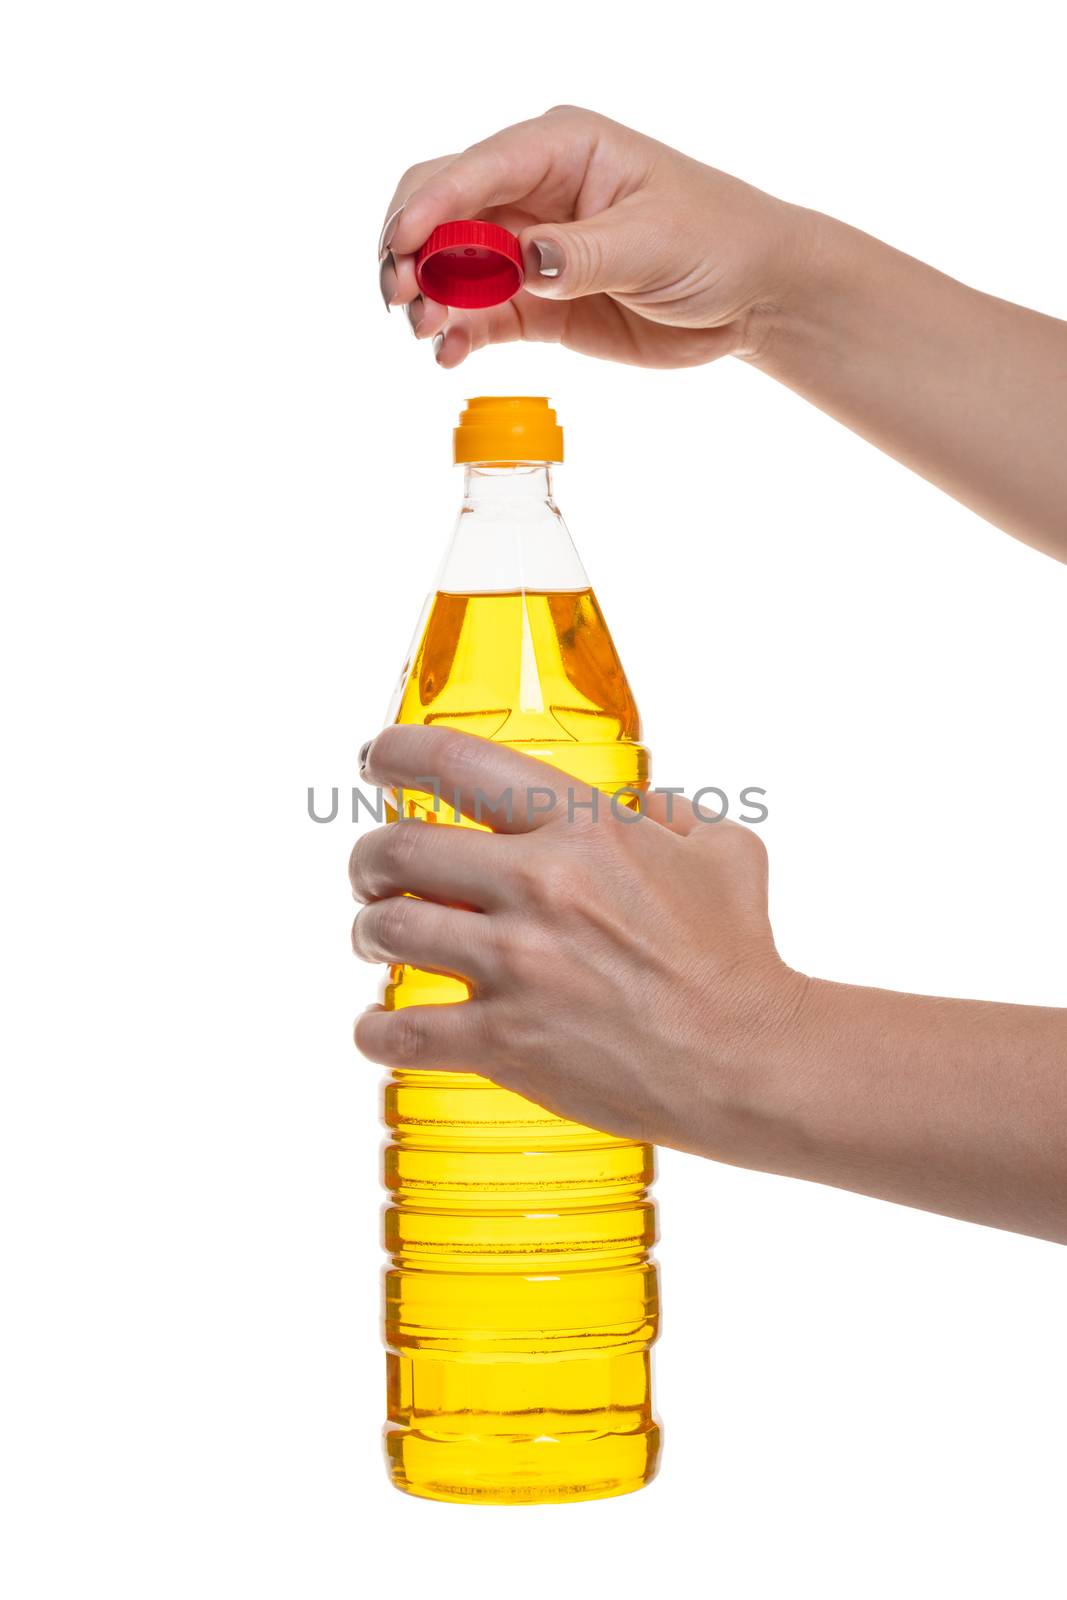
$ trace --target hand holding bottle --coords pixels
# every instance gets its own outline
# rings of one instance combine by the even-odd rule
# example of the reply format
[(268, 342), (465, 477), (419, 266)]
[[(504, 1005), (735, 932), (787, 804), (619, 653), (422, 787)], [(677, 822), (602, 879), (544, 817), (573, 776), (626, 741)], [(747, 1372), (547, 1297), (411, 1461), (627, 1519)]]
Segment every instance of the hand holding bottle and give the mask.
[[(353, 892), (365, 904), (353, 924), (353, 948), (367, 962), (402, 963), (467, 979), (475, 997), (465, 1003), (367, 1011), (357, 1024), (356, 1043), (371, 1059), (395, 1067), (476, 1071), (567, 1118), (620, 1135), (745, 1160), (753, 1153), (737, 1141), (757, 1081), (756, 1058), (781, 1049), (809, 983), (777, 956), (768, 920), (766, 852), (756, 833), (731, 821), (699, 822), (688, 802), (652, 795), (640, 817), (613, 810), (605, 794), (591, 815), (592, 790), (541, 762), (465, 734), (427, 727), (392, 726), (371, 743), (363, 774), (384, 787), (418, 788), (420, 775), (438, 774), (443, 797), (458, 791), (470, 816), (478, 795), (512, 793), (511, 820), (482, 808), (499, 832), (413, 822), (379, 828), (358, 841), (350, 863)], [(524, 796), (549, 783), (556, 804), (528, 816)]]
[[(687, 803), (676, 801), (672, 828), (663, 799), (635, 823), (560, 805), (528, 825), (520, 802), (512, 823), (492, 817), (496, 832), (414, 823), (384, 827), (359, 840), (350, 865), (354, 894), (366, 904), (353, 926), (355, 951), (367, 961), (405, 962), (467, 978), (475, 996), (463, 1004), (365, 1012), (356, 1025), (356, 1043), (372, 1060), (406, 1069), (470, 1068), (568, 1117), (630, 1138), (652, 1140), (729, 1162), (824, 1182), (956, 1216), (1067, 1242), (1067, 1013), (1056, 1009), (903, 994), (812, 979), (788, 968), (776, 951), (767, 914), (767, 864), (761, 840), (738, 824), (696, 822)], [(590, 799), (568, 776), (504, 747), (454, 731), (411, 726), (386, 728), (370, 746), (363, 774), (383, 787), (422, 788), (436, 774), (444, 794), (492, 795), (546, 785)]]

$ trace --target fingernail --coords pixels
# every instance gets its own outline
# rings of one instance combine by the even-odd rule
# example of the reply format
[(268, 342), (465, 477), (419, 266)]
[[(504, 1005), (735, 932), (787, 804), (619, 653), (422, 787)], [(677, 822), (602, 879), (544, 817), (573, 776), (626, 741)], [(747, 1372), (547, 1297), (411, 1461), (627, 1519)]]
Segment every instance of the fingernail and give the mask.
[(359, 752), (358, 759), (358, 767), (361, 774), (365, 772), (367, 763), (367, 759), (373, 740), (368, 740), (362, 746)]
[(389, 249), (398, 227), (400, 218), (404, 209), (403, 204), (389, 216), (384, 225), (379, 239), (378, 250), (379, 259)]
[(379, 275), (379, 283), (381, 295), (387, 311), (391, 311), (393, 298), (397, 287), (397, 276), (394, 259), (391, 252), (388, 252), (381, 263)]
[(444, 334), (440, 332), (433, 337), (432, 344), (435, 359), (439, 362), (444, 340)]
[(418, 327), (425, 310), (425, 303), (422, 295), (418, 295), (404, 308), (413, 333), (417, 334)]
[(559, 276), (565, 263), (563, 251), (559, 244), (552, 240), (533, 240), (533, 246), (538, 254), (536, 269), (540, 277), (555, 278)]

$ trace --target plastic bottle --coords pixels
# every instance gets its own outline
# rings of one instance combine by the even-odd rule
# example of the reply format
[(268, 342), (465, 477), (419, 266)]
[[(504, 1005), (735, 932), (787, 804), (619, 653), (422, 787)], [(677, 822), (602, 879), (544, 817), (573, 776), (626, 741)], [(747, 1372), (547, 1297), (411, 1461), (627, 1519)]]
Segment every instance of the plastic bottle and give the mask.
[[(652, 1409), (650, 1349), (658, 1327), (658, 1284), (649, 1250), (655, 1236), (653, 1149), (570, 1123), (474, 1074), (396, 1071), (386, 1085), (385, 1244), (393, 1259), (384, 1279), (389, 1408), (384, 1440), (392, 1481), (407, 1492), (440, 1500), (506, 1503), (576, 1500), (626, 1493), (648, 1482), (656, 1468), (660, 1432)], [(451, 545), (402, 674), (392, 713), (396, 721), (459, 728), (512, 746), (608, 792), (647, 784), (648, 766), (635, 703), (596, 600), (551, 495), (551, 464), (562, 460), (562, 433), (544, 398), (471, 399), (455, 434), (455, 460), (466, 465), (464, 499)], [(401, 967), (391, 969), (384, 996), (388, 1008), (465, 1000), (469, 991), (455, 979)], [(407, 794), (404, 814), (447, 823), (462, 821), (450, 808)]]

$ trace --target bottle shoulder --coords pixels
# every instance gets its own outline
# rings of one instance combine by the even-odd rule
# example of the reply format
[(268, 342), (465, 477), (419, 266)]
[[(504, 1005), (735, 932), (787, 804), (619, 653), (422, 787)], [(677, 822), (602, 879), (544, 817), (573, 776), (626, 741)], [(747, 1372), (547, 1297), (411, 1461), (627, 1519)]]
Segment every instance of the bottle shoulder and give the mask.
[(601, 746), (637, 744), (641, 735), (640, 718), (626, 675), (591, 588), (574, 591), (440, 592), (434, 595), (395, 710), (396, 721), (453, 725), (516, 746), (572, 743)]

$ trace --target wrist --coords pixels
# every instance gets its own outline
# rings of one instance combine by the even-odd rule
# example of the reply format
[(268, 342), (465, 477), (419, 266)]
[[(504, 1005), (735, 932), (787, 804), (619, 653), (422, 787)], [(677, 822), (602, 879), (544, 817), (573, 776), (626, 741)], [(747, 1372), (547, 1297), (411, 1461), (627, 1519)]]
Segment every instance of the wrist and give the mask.
[(745, 1027), (736, 1033), (727, 1058), (720, 1054), (713, 1067), (719, 1099), (718, 1114), (711, 1119), (710, 1147), (700, 1152), (733, 1164), (786, 1175), (804, 1175), (807, 1152), (817, 1148), (826, 1131), (821, 1125), (828, 1102), (826, 1086), (834, 1071), (835, 1037), (840, 1034), (842, 1009), (847, 1005), (847, 986), (813, 978), (782, 965), (751, 1010)]
[(780, 366), (793, 368), (805, 348), (822, 348), (839, 310), (862, 275), (859, 244), (865, 236), (828, 215), (786, 203), (783, 222), (764, 292), (747, 314), (743, 342), (736, 354), (742, 359), (776, 377)]

